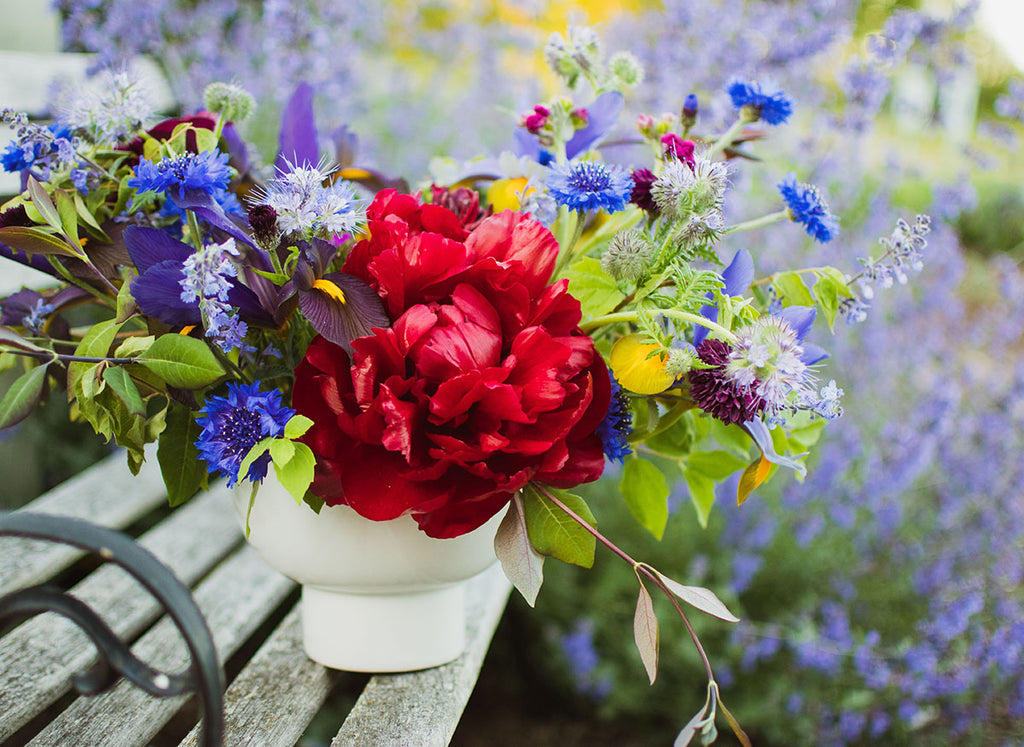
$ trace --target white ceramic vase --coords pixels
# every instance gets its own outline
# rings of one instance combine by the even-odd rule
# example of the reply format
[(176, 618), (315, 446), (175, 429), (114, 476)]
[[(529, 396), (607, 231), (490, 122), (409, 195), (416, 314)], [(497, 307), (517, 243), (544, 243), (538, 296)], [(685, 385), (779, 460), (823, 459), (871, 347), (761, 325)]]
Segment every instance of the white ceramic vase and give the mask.
[[(301, 613), (306, 654), (312, 659), (331, 668), (362, 672), (401, 672), (436, 666), (457, 658), (465, 650), (465, 582), (496, 562), (493, 544), (501, 513), (475, 531), (453, 539), (432, 539), (420, 531), (411, 516), (383, 522), (367, 520), (347, 506), (323, 507), (319, 514), (296, 502), (277, 481), (272, 467), (257, 495), (249, 520), (249, 541), (268, 564), (302, 585)], [(251, 487), (247, 481), (236, 488), (232, 497), (244, 528)]]

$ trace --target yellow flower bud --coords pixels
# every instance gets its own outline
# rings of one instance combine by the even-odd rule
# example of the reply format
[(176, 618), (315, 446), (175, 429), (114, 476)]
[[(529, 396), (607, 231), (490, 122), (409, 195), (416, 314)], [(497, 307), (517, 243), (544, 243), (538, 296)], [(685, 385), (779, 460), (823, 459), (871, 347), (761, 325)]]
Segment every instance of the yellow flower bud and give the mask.
[(622, 338), (613, 345), (609, 358), (611, 370), (622, 387), (637, 394), (649, 395), (663, 392), (673, 384), (675, 378), (667, 369), (668, 355), (664, 352), (651, 356), (652, 352), (659, 350), (659, 346), (654, 343), (642, 341), (646, 338), (639, 334), (632, 334)]

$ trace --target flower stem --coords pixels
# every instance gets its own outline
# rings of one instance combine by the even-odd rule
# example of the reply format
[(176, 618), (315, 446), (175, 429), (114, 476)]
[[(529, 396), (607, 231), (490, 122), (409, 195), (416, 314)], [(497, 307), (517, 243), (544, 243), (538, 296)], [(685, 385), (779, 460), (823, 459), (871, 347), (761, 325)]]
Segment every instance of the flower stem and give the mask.
[(545, 495), (552, 503), (592, 535), (607, 548), (633, 567), (634, 571), (642, 573), (656, 585), (670, 600), (683, 621), (696, 647), (704, 665), (709, 681), (714, 682), (714, 677), (710, 662), (692, 626), (675, 597), (662, 580), (659, 572), (649, 565), (635, 560), (562, 502), (542, 485), (536, 485), (539, 491)]
[(774, 224), (788, 218), (788, 211), (784, 210), (765, 215), (755, 219), (736, 224), (727, 228), (722, 231), (722, 235), (752, 230)]
[(742, 130), (746, 123), (742, 115), (731, 125), (729, 129), (720, 136), (715, 142), (708, 154), (708, 158), (712, 158), (717, 154), (725, 150)]
[[(674, 309), (658, 309), (652, 313), (700, 325), (719, 334), (727, 341), (735, 341), (736, 337), (730, 330), (700, 315)], [(581, 323), (580, 328), (584, 333), (589, 333), (602, 326), (622, 322), (635, 322), (638, 317), (638, 312), (619, 312), (600, 317)]]

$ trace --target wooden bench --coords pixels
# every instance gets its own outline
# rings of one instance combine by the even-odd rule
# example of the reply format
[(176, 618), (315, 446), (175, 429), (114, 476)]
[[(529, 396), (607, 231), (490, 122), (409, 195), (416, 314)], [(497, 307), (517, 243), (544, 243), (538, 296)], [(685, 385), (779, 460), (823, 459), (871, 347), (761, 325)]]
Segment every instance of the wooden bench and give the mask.
[[(449, 742), (471, 693), (511, 589), (497, 564), (472, 581), (467, 601), (467, 650), (459, 659), (442, 667), (404, 674), (369, 676), (330, 670), (309, 660), (302, 651), (296, 584), (268, 567), (244, 541), (226, 490), (221, 485), (170, 511), (155, 459), (148, 461), (138, 476), (131, 475), (118, 452), (31, 503), (20, 511), (75, 517), (128, 533), (158, 558), (189, 588), (211, 631), (218, 658), (227, 675), (224, 715), (226, 744), (294, 745), (316, 721), (334, 735), (331, 745), (443, 745)], [(10, 630), (0, 629), (0, 744), (82, 745), (198, 744), (200, 711), (195, 697), (156, 698), (124, 681), (99, 696), (77, 696), (72, 686), (74, 676), (97, 662), (97, 651), (78, 627), (60, 615), (49, 613), (36, 616)], [(176, 672), (190, 665), (188, 651), (158, 602), (122, 569), (62, 544), (0, 535), (0, 596), (46, 581), (57, 583), (97, 612), (139, 658), (163, 672)], [(346, 716), (339, 704), (355, 702)]]

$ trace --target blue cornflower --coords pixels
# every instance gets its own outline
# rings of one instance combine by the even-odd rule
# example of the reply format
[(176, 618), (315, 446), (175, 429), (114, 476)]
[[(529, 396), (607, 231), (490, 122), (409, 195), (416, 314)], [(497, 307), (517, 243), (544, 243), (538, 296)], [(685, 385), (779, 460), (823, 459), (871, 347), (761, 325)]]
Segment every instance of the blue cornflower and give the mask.
[(838, 218), (831, 214), (824, 199), (813, 185), (798, 183), (794, 173), (789, 173), (785, 179), (777, 185), (793, 221), (803, 224), (808, 235), (821, 243), (825, 243), (835, 238), (839, 233)]
[(771, 85), (734, 78), (727, 85), (726, 90), (736, 108), (740, 109), (747, 120), (751, 122), (761, 120), (770, 125), (777, 125), (786, 122), (792, 114), (793, 108), (791, 99), (782, 91)]
[(197, 191), (213, 196), (224, 191), (231, 177), (231, 171), (228, 166), (229, 154), (213, 151), (205, 151), (199, 154), (189, 153), (167, 158), (155, 163), (145, 158), (141, 158), (135, 170), (136, 176), (128, 180), (127, 184), (141, 193), (151, 191), (165, 194), (172, 199), (176, 198), (183, 199), (190, 193)]
[[(228, 383), (228, 397), (209, 397), (196, 421), (203, 430), (196, 442), (200, 457), (207, 462), (209, 472), (218, 472), (227, 478), (228, 487), (234, 486), (241, 476), (238, 474), (241, 463), (252, 447), (264, 438), (282, 436), (286, 424), (295, 414), (294, 410), (282, 404), (280, 391), (259, 392), (259, 381), (249, 385)], [(246, 477), (253, 482), (261, 482), (266, 475), (270, 460), (270, 454), (264, 454), (251, 465)]]
[(603, 210), (611, 213), (623, 210), (630, 199), (634, 183), (630, 174), (625, 170), (596, 161), (580, 161), (553, 165), (546, 182), (548, 190), (558, 204), (580, 212)]
[(597, 432), (602, 441), (604, 452), (609, 459), (622, 463), (625, 456), (633, 453), (628, 445), (628, 439), (632, 432), (632, 409), (628, 398), (613, 375), (609, 372), (611, 383), (611, 397), (609, 406), (606, 416), (597, 428)]
[(207, 337), (215, 341), (226, 354), (237, 348), (246, 353), (256, 350), (243, 341), (249, 327), (238, 317), (238, 309), (233, 309), (229, 301), (229, 295), (233, 287), (231, 279), (238, 277), (238, 271), (232, 260), (239, 256), (234, 240), (230, 238), (224, 243), (206, 245), (187, 258), (183, 264), (183, 275), (179, 283), (181, 289), (180, 300), (187, 305), (198, 304)]

